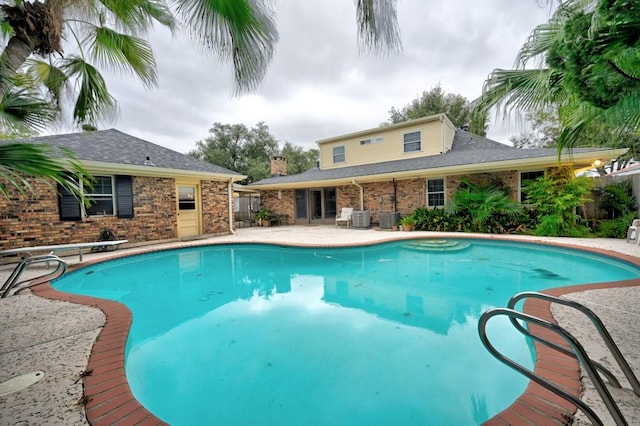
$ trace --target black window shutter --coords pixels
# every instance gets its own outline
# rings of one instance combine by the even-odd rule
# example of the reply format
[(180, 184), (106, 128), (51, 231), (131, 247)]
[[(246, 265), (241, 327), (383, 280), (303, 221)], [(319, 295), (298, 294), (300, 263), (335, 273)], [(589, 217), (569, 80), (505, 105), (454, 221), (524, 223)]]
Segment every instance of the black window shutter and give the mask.
[(58, 191), (59, 195), (58, 199), (60, 218), (60, 220), (65, 221), (72, 221), (81, 220), (81, 209), (79, 200), (71, 193), (65, 188), (58, 184)]
[(117, 175), (119, 176), (115, 176), (116, 186), (116, 194), (117, 216), (120, 218), (133, 218), (133, 204), (132, 181), (132, 176)]

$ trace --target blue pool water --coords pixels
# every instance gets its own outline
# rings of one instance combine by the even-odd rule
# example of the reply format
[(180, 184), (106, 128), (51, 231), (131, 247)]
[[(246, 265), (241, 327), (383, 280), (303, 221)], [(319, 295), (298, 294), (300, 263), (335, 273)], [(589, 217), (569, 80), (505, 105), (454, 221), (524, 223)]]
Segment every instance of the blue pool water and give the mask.
[[(480, 424), (512, 403), (524, 389), (528, 381), (499, 363), (485, 351), (476, 333), (479, 315), (489, 307), (504, 306), (516, 292), (577, 284), (640, 278), (639, 268), (602, 256), (552, 247), (476, 240), (460, 240), (469, 247), (456, 251), (422, 250), (405, 241), (358, 248), (297, 248), (263, 245), (218, 245), (153, 253), (96, 264), (69, 274), (53, 283), (57, 290), (119, 301), (130, 307), (134, 317), (126, 353), (126, 374), (134, 396), (153, 413), (172, 425), (212, 424), (229, 425), (459, 425)], [(532, 367), (535, 356), (529, 343), (498, 317), (489, 323), (488, 334), (498, 348), (525, 366)]]

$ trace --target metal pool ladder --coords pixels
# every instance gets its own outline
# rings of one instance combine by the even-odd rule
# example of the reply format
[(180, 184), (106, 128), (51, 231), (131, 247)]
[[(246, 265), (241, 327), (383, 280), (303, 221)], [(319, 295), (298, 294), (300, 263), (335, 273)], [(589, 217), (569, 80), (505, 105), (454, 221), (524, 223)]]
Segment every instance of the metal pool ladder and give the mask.
[[(25, 257), (16, 267), (0, 289), (0, 298), (4, 298), (8, 296), (13, 288), (25, 282), (32, 282), (29, 286), (25, 286), (17, 290), (14, 294), (24, 289), (45, 281), (51, 280), (63, 275), (67, 270), (67, 263), (57, 256), (52, 254), (44, 254), (46, 255), (31, 256)], [(57, 266), (53, 271), (31, 278), (20, 281), (18, 280), (22, 273), (30, 266), (37, 263), (47, 263), (47, 267), (50, 262), (56, 262)]]
[[(500, 315), (507, 316), (514, 327), (523, 334), (564, 354), (577, 359), (585, 370), (604, 402), (616, 425), (628, 425), (626, 421), (598, 372), (603, 374), (611, 386), (621, 388), (620, 384), (611, 372), (599, 363), (590, 359), (580, 342), (569, 332), (556, 324), (544, 320), (515, 310), (515, 305), (521, 300), (528, 298), (534, 298), (564, 305), (578, 310), (587, 316), (592, 322), (632, 387), (634, 393), (640, 397), (640, 383), (599, 317), (587, 307), (577, 302), (559, 298), (538, 292), (521, 292), (509, 299), (508, 308), (497, 308), (488, 310), (481, 315), (478, 326), (479, 335), (486, 349), (498, 360), (581, 409), (594, 425), (603, 425), (602, 421), (593, 410), (582, 401), (553, 384), (499, 352), (490, 342), (486, 334), (486, 324), (492, 317)], [(521, 325), (517, 320), (521, 320), (527, 323), (531, 323), (550, 330), (558, 335), (568, 343), (572, 350), (567, 349), (534, 334)]]

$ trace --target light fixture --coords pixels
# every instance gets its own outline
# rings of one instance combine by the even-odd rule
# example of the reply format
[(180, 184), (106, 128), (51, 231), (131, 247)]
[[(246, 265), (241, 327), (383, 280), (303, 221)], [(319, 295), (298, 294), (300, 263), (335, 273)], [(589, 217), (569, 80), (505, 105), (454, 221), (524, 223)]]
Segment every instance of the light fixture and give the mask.
[(600, 167), (603, 163), (600, 159), (596, 160), (592, 163), (593, 167)]

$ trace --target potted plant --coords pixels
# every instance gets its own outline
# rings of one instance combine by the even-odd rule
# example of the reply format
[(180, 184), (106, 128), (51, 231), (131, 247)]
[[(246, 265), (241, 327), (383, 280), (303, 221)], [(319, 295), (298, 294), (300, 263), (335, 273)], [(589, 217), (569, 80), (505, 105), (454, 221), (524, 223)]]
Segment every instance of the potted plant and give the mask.
[(256, 218), (261, 225), (262, 226), (270, 226), (270, 219), (272, 215), (271, 211), (263, 208), (259, 210), (256, 214)]
[(409, 215), (401, 218), (398, 223), (402, 228), (403, 231), (411, 231), (415, 228), (416, 221), (415, 217), (413, 215)]

